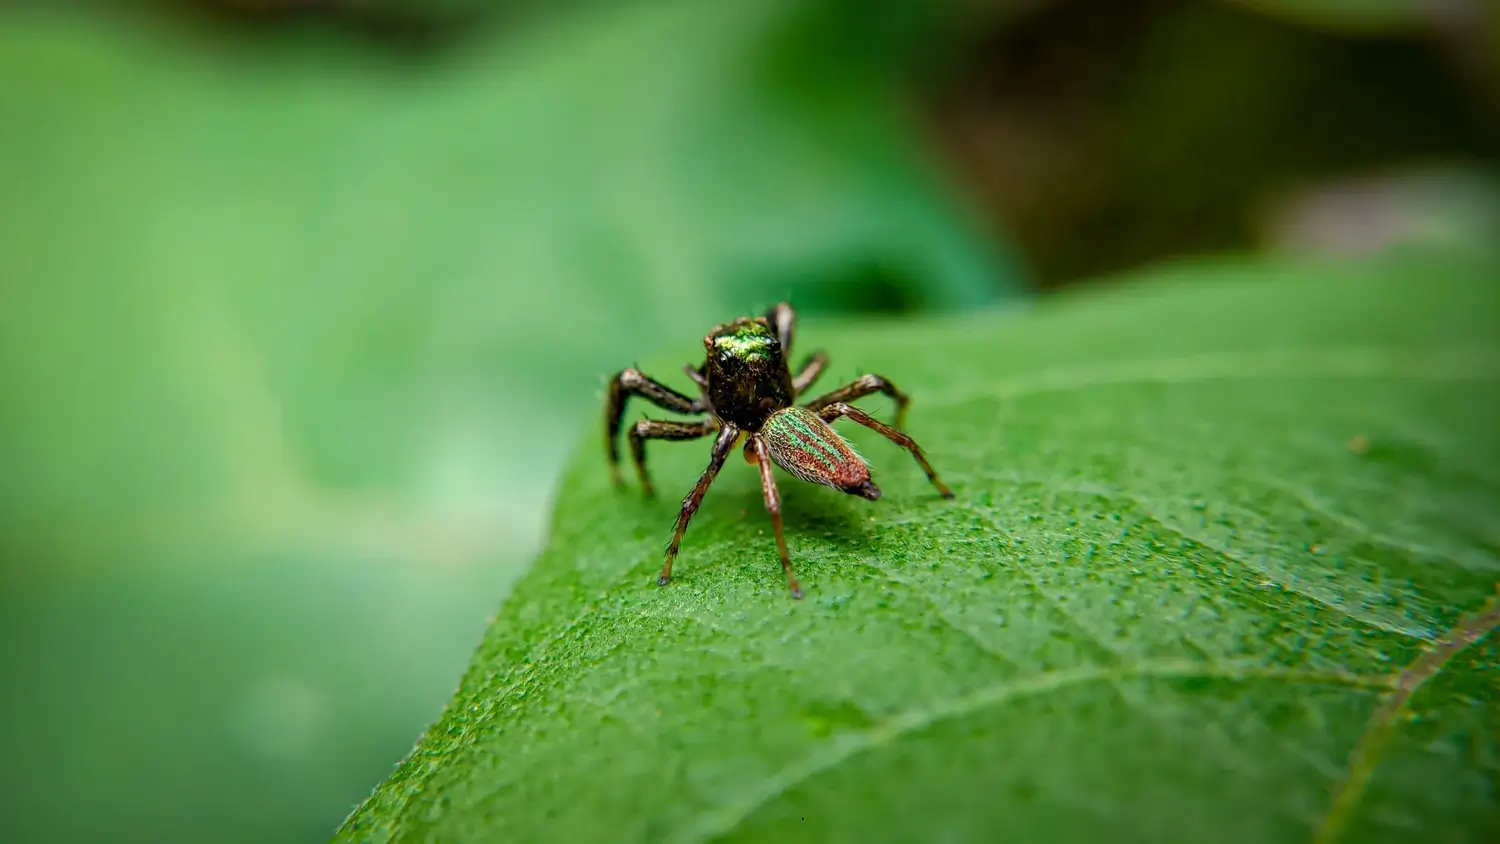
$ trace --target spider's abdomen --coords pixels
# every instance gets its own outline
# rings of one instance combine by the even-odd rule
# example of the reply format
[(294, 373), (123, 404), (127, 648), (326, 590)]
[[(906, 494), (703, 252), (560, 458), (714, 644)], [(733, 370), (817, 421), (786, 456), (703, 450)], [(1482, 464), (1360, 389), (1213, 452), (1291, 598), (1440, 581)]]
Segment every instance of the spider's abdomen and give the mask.
[(814, 412), (803, 407), (788, 407), (770, 415), (760, 431), (772, 461), (801, 480), (834, 488), (873, 500), (880, 498), (880, 490), (871, 482), (868, 466), (846, 441)]

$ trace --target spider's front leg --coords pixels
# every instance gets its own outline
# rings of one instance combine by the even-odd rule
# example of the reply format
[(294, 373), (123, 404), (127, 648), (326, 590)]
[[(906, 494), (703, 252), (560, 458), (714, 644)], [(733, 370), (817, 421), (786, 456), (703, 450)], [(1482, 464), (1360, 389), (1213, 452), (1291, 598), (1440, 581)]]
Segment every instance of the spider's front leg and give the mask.
[(688, 523), (700, 505), (709, 487), (724, 464), (740, 433), (738, 428), (726, 422), (722, 427), (713, 447), (709, 464), (694, 487), (683, 501), (667, 551), (664, 566), (658, 578), (658, 585), (665, 586), (670, 581), (672, 567)]
[(711, 421), (696, 423), (686, 423), (648, 419), (639, 421), (632, 425), (628, 433), (632, 456), (642, 487), (643, 493), (647, 496), (654, 496), (655, 492), (645, 464), (645, 448), (644, 441), (648, 439), (659, 439), (676, 441), (691, 440), (706, 436), (715, 430), (715, 424)]
[(766, 508), (771, 518), (780, 559), (787, 581), (788, 587), (794, 598), (801, 598), (803, 593), (793, 571), (784, 535), (781, 511), (781, 501), (772, 472), (772, 459), (767, 445), (758, 433), (751, 438), (751, 445), (755, 459), (759, 467)]
[(819, 412), (837, 403), (846, 403), (878, 392), (891, 397), (896, 405), (895, 428), (903, 431), (910, 398), (892, 383), (880, 375), (866, 374), (847, 385), (843, 386), (805, 404), (808, 409)]
[(618, 487), (622, 484), (619, 468), (618, 436), (627, 402), (631, 395), (639, 396), (662, 408), (684, 414), (700, 414), (704, 412), (702, 400), (687, 397), (634, 369), (627, 369), (613, 376), (609, 384), (605, 412), (605, 430), (606, 450), (613, 484)]
[(764, 315), (764, 319), (775, 332), (783, 351), (783, 356), (789, 356), (794, 338), (796, 317), (795, 312), (788, 303), (782, 302), (773, 307)]
[(881, 434), (894, 443), (908, 450), (919, 464), (943, 498), (954, 498), (953, 493), (939, 477), (927, 460), (919, 445), (909, 436), (875, 419), (864, 411), (842, 402), (836, 402), (825, 407), (817, 412), (825, 422), (831, 423), (842, 417), (846, 417)]
[[(773, 307), (763, 317), (776, 333), (784, 355), (789, 361), (795, 334), (796, 319), (795, 312), (789, 304), (783, 302)], [(818, 377), (828, 362), (827, 354), (820, 350), (813, 353), (806, 358), (794, 378), (793, 383), (794, 394), (800, 394), (806, 391)]]

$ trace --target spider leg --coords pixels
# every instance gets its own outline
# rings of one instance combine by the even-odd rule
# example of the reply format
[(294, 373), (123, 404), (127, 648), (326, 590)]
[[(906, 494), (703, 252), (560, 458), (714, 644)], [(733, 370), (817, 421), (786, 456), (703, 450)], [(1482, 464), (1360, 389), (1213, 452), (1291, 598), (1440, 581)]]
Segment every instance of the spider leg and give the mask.
[(894, 443), (908, 450), (919, 464), (943, 498), (954, 498), (953, 493), (943, 482), (932, 468), (918, 444), (910, 437), (896, 429), (875, 419), (863, 411), (843, 402), (836, 402), (820, 409), (819, 414), (824, 421), (830, 423), (842, 417), (846, 417), (881, 434)]
[(700, 414), (705, 412), (701, 399), (692, 399), (664, 385), (632, 368), (624, 370), (613, 377), (608, 388), (605, 413), (605, 432), (606, 449), (612, 480), (617, 487), (622, 484), (619, 469), (618, 435), (628, 399), (633, 395), (641, 397), (662, 408), (684, 414)]
[(664, 566), (658, 579), (658, 585), (665, 586), (671, 580), (671, 570), (683, 536), (690, 520), (700, 505), (705, 494), (720, 470), (741, 432), (732, 424), (724, 423), (714, 444), (709, 464), (694, 487), (683, 501), (667, 551)]
[(806, 408), (819, 412), (836, 403), (852, 401), (878, 392), (891, 397), (896, 404), (895, 425), (896, 429), (904, 429), (906, 416), (910, 398), (884, 377), (874, 374), (867, 374), (846, 385), (806, 403)]
[(823, 371), (829, 360), (827, 354), (820, 350), (808, 356), (793, 379), (794, 394), (800, 395), (812, 386)]
[(633, 460), (645, 495), (653, 497), (655, 493), (645, 463), (645, 439), (657, 439), (679, 441), (695, 439), (706, 436), (715, 430), (716, 424), (712, 420), (696, 423), (687, 423), (648, 419), (639, 421), (630, 427), (628, 434)]
[(759, 466), (765, 504), (772, 521), (781, 564), (787, 579), (788, 588), (794, 598), (801, 598), (803, 593), (793, 571), (784, 535), (781, 511), (781, 501), (772, 472), (772, 463), (768, 448), (759, 435), (754, 435), (750, 441), (754, 455)]
[(784, 354), (789, 356), (794, 338), (796, 317), (793, 309), (788, 303), (782, 302), (770, 309), (764, 317), (776, 333)]

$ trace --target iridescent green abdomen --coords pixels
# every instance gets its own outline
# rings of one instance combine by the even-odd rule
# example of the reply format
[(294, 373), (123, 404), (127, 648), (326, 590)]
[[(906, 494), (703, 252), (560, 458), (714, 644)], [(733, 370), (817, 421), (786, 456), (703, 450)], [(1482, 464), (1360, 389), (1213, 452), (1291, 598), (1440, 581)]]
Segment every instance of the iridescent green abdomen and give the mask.
[(880, 491), (870, 480), (869, 468), (861, 456), (817, 414), (803, 407), (788, 407), (771, 415), (762, 427), (761, 435), (774, 462), (801, 480), (834, 488), (873, 500), (880, 497)]

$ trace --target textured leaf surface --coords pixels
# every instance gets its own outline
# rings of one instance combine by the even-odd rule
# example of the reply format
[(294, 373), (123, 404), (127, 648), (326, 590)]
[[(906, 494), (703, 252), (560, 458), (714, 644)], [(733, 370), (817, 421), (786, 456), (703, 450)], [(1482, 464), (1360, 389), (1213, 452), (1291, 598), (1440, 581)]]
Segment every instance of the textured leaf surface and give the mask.
[[(801, 348), (828, 347), (839, 377), (873, 369), (914, 394), (911, 428), (958, 494), (940, 501), (906, 456), (855, 430), (887, 495), (874, 504), (782, 479), (791, 549), (808, 598), (787, 597), (752, 470), (732, 461), (689, 530), (673, 585), (652, 584), (677, 503), (611, 492), (596, 437), (589, 437), (565, 481), (549, 546), (492, 627), (448, 711), (341, 832), (342, 841), (1308, 841), (1482, 841), (1500, 834), (1500, 717), (1495, 585), (1500, 573), (1500, 450), (1495, 432), (1500, 276), (1495, 265), (1418, 259), (1376, 267), (1186, 265), (1116, 291), (1061, 300), (1019, 316), (803, 332)], [(657, 446), (651, 453), (661, 488), (686, 491), (707, 456), (703, 444)]]
[[(802, 343), (831, 349), (839, 376), (867, 368), (892, 377), (916, 397), (912, 428), (959, 495), (941, 502), (904, 456), (854, 432), (888, 494), (875, 505), (783, 480), (791, 547), (809, 598), (786, 597), (752, 473), (732, 463), (688, 533), (677, 581), (664, 591), (651, 583), (676, 504), (612, 493), (593, 437), (566, 480), (550, 546), (499, 617), (449, 711), (343, 832), (345, 840), (989, 840), (992, 833), (1038, 840), (1243, 841), (1324, 840), (1482, 840), (1497, 831), (1497, 642), (1479, 637), (1495, 623), (1494, 585), (1500, 572), (1500, 471), (1494, 425), (1499, 295), (1494, 266), (1418, 261), (1380, 269), (1187, 267), (1133, 290), (1057, 303), (1023, 317), (805, 333)], [(675, 445), (652, 451), (662, 488), (686, 490), (703, 461), (705, 448)]]

